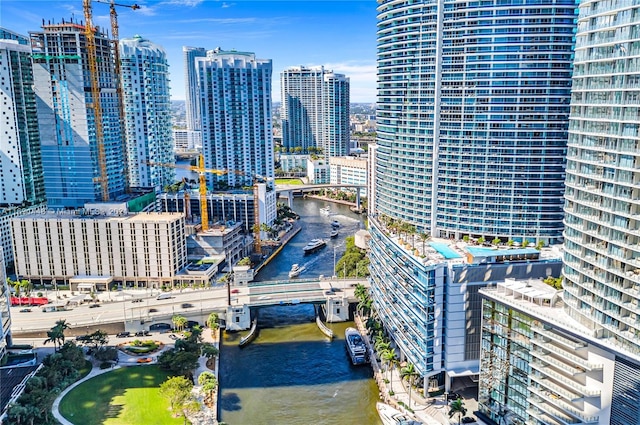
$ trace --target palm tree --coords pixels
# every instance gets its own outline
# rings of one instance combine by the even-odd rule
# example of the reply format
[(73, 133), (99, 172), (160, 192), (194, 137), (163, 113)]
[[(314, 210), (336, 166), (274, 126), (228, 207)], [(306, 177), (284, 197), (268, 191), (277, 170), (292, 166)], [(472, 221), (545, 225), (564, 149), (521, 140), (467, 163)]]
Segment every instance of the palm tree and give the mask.
[(382, 336), (377, 336), (374, 340), (374, 348), (377, 352), (381, 354), (383, 352), (391, 348), (391, 344), (390, 342), (385, 340)]
[(65, 340), (65, 338), (64, 331), (70, 328), (69, 324), (68, 324), (65, 319), (60, 319), (55, 322), (55, 326), (53, 327), (57, 330), (59, 337), (59, 341), (61, 341), (60, 346), (64, 344)]
[(208, 317), (206, 322), (209, 327), (212, 331), (212, 332), (218, 329), (219, 325), (218, 320), (218, 314), (214, 312), (212, 312)]
[(401, 368), (400, 373), (401, 379), (406, 379), (408, 383), (409, 387), (409, 409), (411, 402), (411, 393), (412, 387), (416, 378), (420, 376), (419, 372), (415, 368), (414, 364), (408, 362), (405, 366)]
[(188, 321), (184, 316), (178, 315), (174, 315), (172, 318), (172, 323), (174, 324), (175, 328), (181, 331), (187, 323)]
[(425, 232), (420, 232), (418, 235), (420, 240), (422, 241), (422, 250), (423, 256), (425, 253), (425, 242), (430, 238), (430, 234)]
[(390, 390), (393, 391), (392, 386), (392, 373), (393, 365), (395, 365), (397, 361), (397, 356), (395, 350), (391, 348), (383, 350), (380, 354), (382, 360), (387, 366), (387, 370), (389, 373), (389, 382), (391, 383)]
[(366, 316), (370, 313), (373, 301), (370, 297), (360, 301), (357, 306), (357, 310), (359, 311), (361, 315)]
[(362, 301), (368, 296), (368, 293), (366, 287), (362, 284), (358, 283), (355, 287), (354, 292), (355, 297), (359, 300)]
[(450, 403), (449, 408), (449, 417), (451, 418), (456, 414), (458, 414), (458, 424), (460, 425), (462, 417), (467, 414), (467, 410), (464, 405), (464, 401), (460, 398), (458, 398)]

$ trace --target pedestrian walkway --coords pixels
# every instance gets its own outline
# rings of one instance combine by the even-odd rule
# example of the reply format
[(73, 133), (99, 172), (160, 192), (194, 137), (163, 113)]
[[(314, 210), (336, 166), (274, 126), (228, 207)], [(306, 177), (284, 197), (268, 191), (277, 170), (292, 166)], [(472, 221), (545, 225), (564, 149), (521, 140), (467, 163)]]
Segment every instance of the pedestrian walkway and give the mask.
[(374, 371), (374, 376), (380, 390), (380, 397), (383, 402), (401, 411), (411, 414), (412, 410), (415, 419), (422, 422), (426, 425), (446, 425), (450, 424), (450, 420), (448, 416), (448, 405), (439, 397), (427, 398), (423, 397), (419, 390), (413, 389), (409, 395), (408, 383), (401, 378), (399, 370), (396, 368), (386, 371), (383, 370), (382, 365), (376, 358), (372, 343), (369, 339), (368, 333), (360, 317), (356, 317), (355, 322), (359, 330), (364, 337), (368, 347), (372, 367)]

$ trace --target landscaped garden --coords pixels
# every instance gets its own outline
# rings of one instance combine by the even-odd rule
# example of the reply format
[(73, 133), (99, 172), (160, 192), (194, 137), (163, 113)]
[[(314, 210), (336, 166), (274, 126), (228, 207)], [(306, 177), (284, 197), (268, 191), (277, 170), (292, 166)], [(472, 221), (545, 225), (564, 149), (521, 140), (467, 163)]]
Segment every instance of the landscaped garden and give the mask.
[(170, 376), (169, 372), (162, 370), (158, 367), (152, 365), (144, 367), (124, 367), (95, 377), (81, 384), (68, 393), (62, 400), (59, 407), (59, 411), (66, 419), (75, 424), (82, 425), (97, 425), (101, 424), (110, 425), (151, 424), (155, 425), (174, 424), (184, 424), (184, 418), (172, 416), (168, 400), (160, 395), (160, 385)]
[(137, 339), (127, 343), (119, 344), (119, 348), (126, 353), (132, 355), (145, 355), (156, 351), (162, 348), (163, 344), (159, 341), (147, 340), (142, 341)]

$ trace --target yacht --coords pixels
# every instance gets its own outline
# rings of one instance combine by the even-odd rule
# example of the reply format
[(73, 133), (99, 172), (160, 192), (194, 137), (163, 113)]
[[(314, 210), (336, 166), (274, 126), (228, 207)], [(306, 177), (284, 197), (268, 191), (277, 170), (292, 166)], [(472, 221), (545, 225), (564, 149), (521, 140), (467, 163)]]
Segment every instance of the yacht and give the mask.
[(353, 365), (358, 365), (368, 363), (367, 349), (363, 339), (361, 335), (358, 330), (352, 327), (350, 327), (345, 330), (345, 344)]
[(320, 208), (320, 212), (322, 215), (326, 215), (326, 216), (330, 215), (331, 211), (331, 210), (330, 206), (326, 206), (328, 207)]
[(330, 234), (330, 237), (333, 238), (337, 237), (339, 233), (337, 229), (335, 228), (333, 228)]
[(376, 402), (376, 408), (383, 424), (384, 425), (424, 425), (423, 422), (417, 421), (412, 418), (408, 415), (394, 408), (387, 404), (380, 402)]
[(305, 266), (299, 266), (299, 264), (293, 264), (291, 269), (288, 274), (289, 278), (293, 278), (298, 276), (301, 272), (305, 270)]
[(322, 239), (312, 239), (303, 249), (304, 253), (306, 254), (313, 253), (319, 250), (325, 246), (326, 246), (326, 241)]
[(336, 220), (333, 220), (331, 224), (333, 228), (338, 228), (340, 227), (340, 223)]

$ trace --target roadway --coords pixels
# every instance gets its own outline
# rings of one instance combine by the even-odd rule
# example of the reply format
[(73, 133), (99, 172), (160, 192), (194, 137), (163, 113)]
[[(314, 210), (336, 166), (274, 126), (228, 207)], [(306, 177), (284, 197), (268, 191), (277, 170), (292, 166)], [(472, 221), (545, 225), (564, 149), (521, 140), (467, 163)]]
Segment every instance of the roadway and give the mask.
[[(152, 322), (165, 321), (175, 314), (204, 318), (212, 311), (223, 312), (227, 306), (228, 295), (226, 285), (204, 289), (189, 289), (171, 292), (172, 298), (158, 300), (159, 291), (139, 290), (129, 290), (107, 293), (98, 293), (100, 307), (91, 308), (89, 304), (82, 304), (67, 311), (43, 312), (39, 307), (31, 307), (29, 312), (20, 312), (24, 307), (11, 307), (12, 333), (19, 335), (21, 332), (44, 331), (51, 329), (57, 320), (65, 319), (72, 329), (107, 323), (118, 323), (138, 321)], [(365, 279), (353, 279), (341, 280), (329, 278), (285, 281), (263, 282), (255, 282), (247, 286), (231, 287), (231, 305), (248, 305), (252, 307), (310, 302), (321, 302), (332, 296), (345, 296), (355, 302), (353, 286), (358, 282), (368, 285)], [(69, 299), (73, 297), (69, 291), (59, 291), (64, 301), (64, 294)]]

